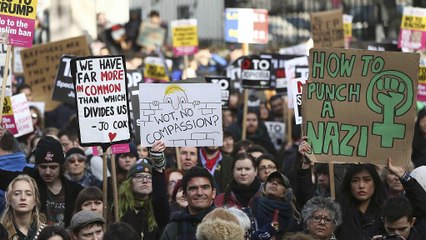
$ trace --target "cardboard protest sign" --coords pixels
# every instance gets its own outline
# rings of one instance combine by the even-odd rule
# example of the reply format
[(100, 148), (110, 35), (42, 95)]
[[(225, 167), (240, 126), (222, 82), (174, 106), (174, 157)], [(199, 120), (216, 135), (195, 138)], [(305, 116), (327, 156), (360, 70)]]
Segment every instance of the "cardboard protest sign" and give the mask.
[(165, 38), (166, 30), (160, 26), (157, 26), (152, 24), (148, 22), (143, 22), (145, 23), (142, 23), (139, 30), (139, 34), (137, 38), (136, 42), (139, 46), (151, 48), (155, 48), (157, 46), (162, 46), (164, 42)]
[(277, 151), (279, 151), (283, 146), (285, 135), (285, 124), (281, 122), (264, 121), (266, 122), (264, 122), (266, 126), (267, 127), (268, 133), (274, 146)]
[(334, 10), (321, 12), (317, 12), (311, 13), (311, 32), (315, 47), (344, 47), (343, 19), (342, 9), (337, 9), (339, 10)]
[(301, 109), (302, 105), (302, 91), (303, 87), (306, 82), (307, 78), (296, 78), (291, 81), (291, 87), (290, 85), (291, 91), (288, 92), (291, 92), (290, 98), (292, 98), (293, 106), (294, 110), (295, 122), (298, 125), (302, 124), (302, 113)]
[(7, 1), (2, 1), (0, 9), (0, 26), (1, 32), (5, 32), (9, 34), (8, 38), (9, 42), (8, 44), (14, 46), (30, 48), (32, 45), (35, 22), (37, 4), (37, 0), (28, 0), (24, 1), (20, 0), (9, 0)]
[(71, 62), (71, 70), (75, 87), (77, 110), (77, 114), (79, 125), (80, 144), (83, 146), (91, 146), (105, 144), (121, 143), (130, 141), (130, 127), (129, 106), (127, 90), (127, 81), (124, 56), (104, 56), (100, 57), (96, 57), (74, 58)]
[[(169, 76), (166, 73), (163, 59), (162, 59), (158, 57), (146, 57), (144, 63), (145, 61), (144, 74), (144, 79), (146, 83), (159, 82), (169, 82), (170, 80)], [(165, 59), (168, 68), (171, 69), (172, 65), (172, 60), (168, 59)]]
[[(5, 70), (6, 60), (7, 49), (7, 45), (3, 44), (0, 44), (0, 90), (3, 80), (3, 75)], [(6, 83), (5, 96), (11, 96), (12, 94), (11, 83), (12, 75), (9, 67), (8, 71)], [(7, 63), (8, 64), (12, 63), (11, 62)]]
[(398, 47), (407, 49), (416, 50), (420, 50), (425, 49), (426, 45), (426, 9), (424, 8), (404, 7), (402, 19), (401, 23), (401, 27), (398, 42)]
[(131, 71), (127, 71), (128, 85), (128, 90), (130, 97), (130, 105), (129, 103), (130, 110), (131, 126), (132, 124), (134, 142), (135, 144), (139, 144), (141, 143), (140, 136), (140, 122), (139, 99), (139, 84), (144, 82), (143, 79), (142, 73), (138, 70), (129, 70)]
[(215, 77), (216, 76), (206, 76), (205, 79), (207, 83), (210, 83), (219, 84), (221, 91), (222, 109), (227, 109), (229, 105), (230, 85), (231, 85), (230, 80), (230, 78), (223, 77), (219, 76)]
[(262, 89), (271, 89), (271, 75), (272, 67), (270, 59), (263, 59), (259, 57), (255, 56), (253, 57), (246, 57), (242, 60), (241, 67), (241, 72), (242, 86), (243, 88)]
[(30, 109), (25, 94), (21, 93), (10, 97), (9, 96), (5, 97), (3, 106), (3, 110), (2, 123), (5, 128), (16, 137), (19, 137), (29, 133), (33, 132), (33, 127)]
[(242, 43), (253, 43), (264, 44), (268, 43), (268, 13), (266, 9), (235, 8), (225, 8), (225, 41), (229, 42)]
[(343, 163), (368, 162), (385, 166), (387, 157), (392, 157), (396, 165), (405, 166), (410, 160), (411, 142), (413, 135), (415, 112), (415, 98), (418, 74), (419, 55), (406, 53), (350, 50), (321, 48), (317, 49), (311, 49), (309, 58), (310, 76), (308, 83), (303, 89), (303, 124), (304, 134), (308, 136), (308, 141), (312, 147), (312, 153), (318, 162), (339, 162)]
[(197, 19), (182, 19), (180, 20), (175, 20), (171, 22), (172, 34), (172, 38), (173, 52), (174, 56), (181, 56), (192, 55), (198, 52), (198, 42), (197, 23)]
[(46, 111), (50, 111), (60, 104), (58, 102), (52, 101), (53, 80), (56, 79), (57, 72), (61, 56), (65, 54), (80, 56), (86, 56), (90, 54), (88, 45), (85, 37), (81, 36), (56, 42), (49, 43), (35, 46), (30, 49), (21, 50), (21, 58), (24, 68), (24, 74), (26, 83), (30, 85), (33, 91), (34, 101), (41, 101), (46, 102)]
[(70, 62), (74, 56), (65, 55), (61, 57), (59, 66), (52, 94), (52, 99), (54, 100), (72, 104), (75, 104), (75, 95), (73, 81), (71, 74)]
[(140, 94), (139, 92), (140, 106), (141, 142), (142, 146), (151, 146), (156, 141), (164, 141), (166, 145), (171, 147), (182, 146), (221, 146), (223, 141), (221, 96), (219, 84), (201, 84), (193, 83), (191, 84), (140, 84)]

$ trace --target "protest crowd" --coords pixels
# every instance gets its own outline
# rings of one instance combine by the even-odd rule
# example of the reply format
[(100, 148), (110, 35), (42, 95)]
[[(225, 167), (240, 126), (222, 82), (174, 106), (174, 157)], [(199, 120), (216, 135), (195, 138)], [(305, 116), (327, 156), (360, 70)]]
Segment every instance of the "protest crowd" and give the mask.
[[(421, 67), (420, 46), (412, 50), (416, 36), (395, 46), (399, 52), (357, 50), (349, 48), (342, 9), (311, 14), (312, 41), (277, 52), (252, 50), (249, 55), (249, 43), (265, 43), (261, 36), (249, 42), (232, 42), (227, 49), (198, 45), (195, 19), (169, 24), (162, 19), (159, 11), (152, 9), (143, 21), (139, 13), (131, 11), (127, 24), (112, 24), (101, 12), (97, 16), (97, 38), (92, 40), (84, 36), (53, 42), (46, 41), (49, 33), (37, 16), (31, 48), (21, 49), (22, 80), (12, 74), (11, 86), (2, 85), (5, 90), (0, 133), (0, 240), (143, 240), (221, 240), (374, 240), (389, 239), (426, 240), (426, 111), (420, 91), (426, 84), (426, 67)], [(13, 4), (0, 3), (0, 13), (31, 16), (34, 10), (30, 0)], [(400, 27), (406, 34), (414, 34), (416, 13), (413, 9)], [(268, 12), (259, 9), (256, 21), (265, 22)], [(240, 9), (226, 9), (226, 16), (237, 16)], [(10, 41), (1, 45), (13, 45), (10, 31)], [(50, 61), (54, 62), (50, 68), (45, 66)], [(173, 45), (166, 41), (173, 37)]]

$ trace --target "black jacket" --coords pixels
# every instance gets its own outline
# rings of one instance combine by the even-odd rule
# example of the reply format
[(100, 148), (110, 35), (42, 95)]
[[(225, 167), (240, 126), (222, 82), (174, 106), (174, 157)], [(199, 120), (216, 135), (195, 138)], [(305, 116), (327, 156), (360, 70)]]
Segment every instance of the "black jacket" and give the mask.
[[(0, 189), (6, 190), (10, 182), (16, 177), (21, 174), (26, 174), (34, 178), (37, 184), (39, 190), (40, 196), (41, 207), (40, 212), (46, 214), (46, 204), (47, 200), (48, 190), (46, 185), (38, 173), (34, 168), (25, 167), (22, 172), (14, 172), (2, 170), (0, 168)], [(72, 182), (62, 176), (61, 179), (63, 189), (64, 187), (65, 199), (65, 204), (64, 221), (65, 227), (69, 226), (72, 216), (74, 208), (74, 201), (76, 197), (83, 188), (82, 186), (77, 183)]]

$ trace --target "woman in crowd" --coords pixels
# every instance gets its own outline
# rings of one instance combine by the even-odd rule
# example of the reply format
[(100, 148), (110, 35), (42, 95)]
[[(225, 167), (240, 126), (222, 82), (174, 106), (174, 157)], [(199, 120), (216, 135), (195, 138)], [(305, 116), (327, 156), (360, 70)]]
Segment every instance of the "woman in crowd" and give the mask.
[(176, 185), (179, 180), (182, 179), (183, 175), (183, 171), (179, 169), (171, 168), (169, 168), (165, 170), (165, 175), (167, 186), (167, 193), (169, 198), (169, 202), (173, 201), (172, 200), (172, 195)]
[(122, 182), (126, 179), (128, 170), (130, 169), (130, 167), (134, 165), (139, 158), (140, 157), (137, 150), (136, 146), (132, 143), (129, 144), (130, 151), (127, 153), (116, 154), (116, 168), (117, 174), (116, 172), (117, 177), (117, 181), (118, 187), (120, 186)]
[(27, 175), (22, 174), (16, 177), (9, 185), (6, 192), (6, 208), (1, 217), (0, 221), (6, 229), (10, 239), (19, 240), (31, 240), (38, 236), (45, 225), (45, 220), (39, 210), (40, 206), (39, 193), (35, 180)]
[(188, 203), (186, 199), (183, 195), (182, 181), (180, 180), (177, 182), (172, 193), (172, 198), (170, 204), (169, 203), (170, 209), (170, 215), (171, 217), (177, 213), (185, 209), (186, 206), (187, 208)]
[(332, 240), (336, 239), (334, 235), (334, 231), (342, 222), (342, 215), (340, 205), (336, 203), (330, 198), (318, 197), (314, 197), (308, 201), (305, 205), (302, 210), (302, 217), (306, 232), (316, 237), (320, 240)]
[(257, 228), (252, 235), (252, 239), (263, 239), (262, 236), (268, 235), (277, 237), (275, 239), (281, 239), (284, 234), (290, 232), (297, 232), (299, 229), (299, 224), (301, 220), (301, 216), (296, 206), (296, 200), (293, 194), (288, 178), (276, 171), (267, 176), (261, 195), (254, 198), (251, 207), (253, 216), (256, 220), (256, 224)]
[(256, 158), (256, 160), (258, 171), (258, 176), (260, 180), (262, 183), (266, 181), (267, 177), (273, 172), (277, 171), (278, 167), (274, 156), (270, 154), (263, 154)]
[(233, 179), (227, 188), (225, 192), (218, 195), (215, 199), (215, 205), (219, 207), (232, 207), (234, 206), (238, 208), (248, 207), (250, 202), (255, 195), (260, 191), (261, 183), (257, 177), (257, 169), (255, 159), (251, 155), (244, 153), (240, 153), (237, 157), (233, 162), (232, 167), (233, 175)]
[(341, 205), (343, 212), (343, 219), (346, 219), (337, 229), (335, 233), (338, 239), (352, 240), (369, 239), (374, 236), (384, 232), (384, 227), (381, 218), (381, 207), (385, 199), (385, 194), (383, 184), (375, 166), (371, 164), (351, 164), (346, 173), (343, 180), (340, 193), (337, 202)]
[(101, 216), (103, 216), (103, 210), (104, 206), (103, 201), (103, 192), (97, 187), (85, 187), (77, 196), (75, 202), (74, 210), (74, 214), (82, 210), (89, 210), (93, 211), (97, 213)]
[(222, 149), (221, 147), (223, 153), (231, 156), (233, 151), (234, 147), (235, 140), (233, 134), (232, 136), (231, 132), (224, 130), (223, 135), (223, 144)]
[(40, 233), (37, 240), (71, 240), (71, 238), (68, 232), (64, 227), (58, 226), (46, 226)]
[(128, 223), (141, 235), (143, 239), (159, 239), (165, 226), (167, 225), (169, 217), (169, 211), (166, 184), (164, 175), (165, 159), (162, 153), (165, 149), (165, 144), (161, 142), (155, 142), (150, 152), (151, 158), (146, 158), (134, 165), (129, 169), (126, 180), (123, 181), (119, 189), (119, 215), (120, 221)]
[(411, 157), (414, 164), (416, 168), (423, 165), (426, 165), (426, 110), (424, 107), (423, 109), (419, 111), (415, 125), (414, 134), (412, 144), (412, 155)]
[(94, 186), (98, 187), (102, 187), (102, 182), (95, 177), (92, 173), (89, 167), (87, 162), (87, 158), (83, 150), (79, 148), (71, 148), (66, 152), (65, 163), (65, 168), (64, 176), (71, 181), (75, 182), (79, 184), (84, 187)]

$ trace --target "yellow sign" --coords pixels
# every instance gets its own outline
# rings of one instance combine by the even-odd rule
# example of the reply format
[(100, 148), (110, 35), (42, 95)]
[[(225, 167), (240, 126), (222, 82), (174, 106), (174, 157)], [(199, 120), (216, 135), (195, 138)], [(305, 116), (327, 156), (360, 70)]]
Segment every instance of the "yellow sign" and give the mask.
[(159, 81), (169, 81), (169, 79), (165, 72), (165, 70), (164, 66), (153, 64), (145, 64), (144, 75), (145, 78), (147, 78)]
[(347, 38), (351, 38), (352, 36), (352, 23), (344, 23), (343, 25), (344, 37)]
[(184, 26), (180, 27), (175, 27), (172, 29), (173, 39), (173, 47), (192, 46), (198, 46), (198, 42), (197, 27), (195, 26)]
[(413, 16), (405, 15), (402, 17), (401, 28), (403, 29), (414, 30), (418, 30), (425, 31), (426, 29), (426, 17), (418, 16)]
[(3, 114), (4, 116), (9, 115), (13, 115), (13, 111), (12, 107), (11, 98), (8, 96), (7, 95), (4, 99), (3, 110)]
[(419, 69), (419, 79), (418, 83), (421, 84), (426, 84), (426, 66), (420, 66)]
[(1, 1), (0, 11), (0, 15), (4, 15), (23, 18), (34, 19), (36, 18), (36, 13), (37, 1), (39, 0), (9, 0), (7, 1)]

